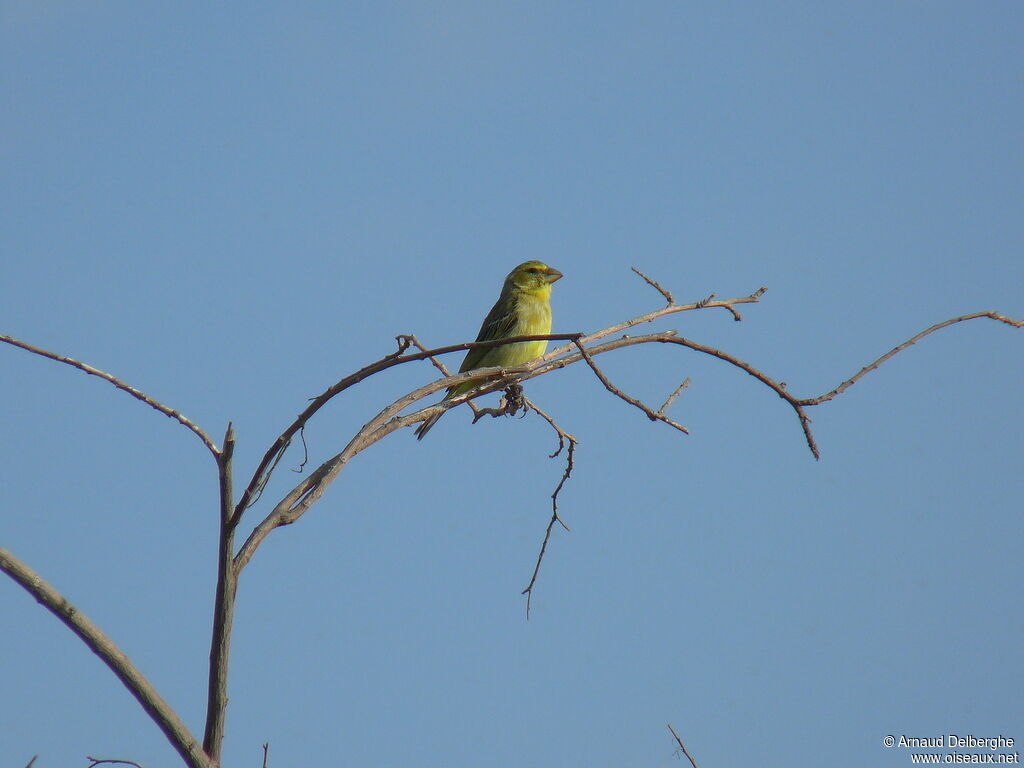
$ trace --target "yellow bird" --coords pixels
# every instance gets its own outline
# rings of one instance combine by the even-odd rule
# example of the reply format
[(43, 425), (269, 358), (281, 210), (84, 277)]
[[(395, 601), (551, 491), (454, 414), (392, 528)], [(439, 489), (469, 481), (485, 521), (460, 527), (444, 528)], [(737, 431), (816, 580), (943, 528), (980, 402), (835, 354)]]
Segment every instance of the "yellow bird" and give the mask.
[[(550, 299), (552, 284), (563, 276), (561, 272), (537, 260), (531, 260), (516, 266), (505, 279), (499, 298), (484, 320), (475, 341), (489, 341), (523, 335), (550, 334), (551, 320)], [(516, 343), (485, 348), (475, 348), (468, 351), (459, 370), (460, 373), (480, 368), (517, 366), (543, 354), (547, 347), (547, 340)], [(426, 419), (415, 431), (417, 438), (421, 440), (445, 411), (441, 411)], [(448, 389), (444, 401), (456, 396), (476, 386), (480, 382), (466, 382)]]

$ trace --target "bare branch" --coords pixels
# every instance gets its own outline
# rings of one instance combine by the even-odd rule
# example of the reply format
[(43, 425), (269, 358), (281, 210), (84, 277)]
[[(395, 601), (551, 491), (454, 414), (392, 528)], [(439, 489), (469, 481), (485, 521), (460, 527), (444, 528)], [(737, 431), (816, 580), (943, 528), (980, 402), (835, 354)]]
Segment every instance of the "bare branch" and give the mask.
[(526, 406), (534, 411), (546, 421), (555, 431), (559, 438), (559, 446), (548, 458), (554, 458), (558, 456), (565, 446), (566, 442), (574, 444), (578, 443), (577, 438), (560, 427), (553, 418), (538, 406), (529, 398), (524, 394), (522, 397)]
[[(234, 569), (237, 576), (248, 562), (260, 544), (274, 528), (294, 523), (322, 494), (348, 461), (356, 455), (397, 429), (422, 420), (435, 409), (453, 407), (469, 399), (511, 384), (510, 377), (537, 364), (533, 363), (510, 369), (494, 368), (478, 369), (426, 384), (403, 396), (380, 412), (361, 428), (340, 453), (324, 462), (281, 499), (271, 512), (254, 528), (234, 558)], [(484, 382), (481, 386), (443, 403), (407, 416), (399, 417), (400, 412), (418, 400), (446, 387), (469, 381)], [(415, 359), (424, 359), (423, 353), (418, 353)], [(496, 380), (484, 381), (499, 376)]]
[(671, 724), (666, 724), (679, 746), (679, 750), (685, 755), (690, 762), (693, 768), (698, 768), (698, 765), (683, 743), (681, 739)]
[[(295, 433), (300, 430), (317, 411), (338, 394), (371, 376), (395, 366), (479, 347), (491, 347), (523, 341), (548, 340), (572, 340), (580, 334), (543, 334), (512, 337), (499, 340), (458, 344), (409, 354), (403, 354), (413, 343), (414, 336), (398, 336), (399, 349), (343, 378), (312, 400), (310, 404), (274, 442), (264, 456), (235, 508), (232, 522), (236, 525), (244, 512), (254, 501), (266, 484), (273, 469), (289, 446)], [(434, 382), (421, 396), (425, 396), (446, 387), (469, 380), (477, 380), (484, 377), (461, 374)], [(466, 400), (450, 401), (453, 406)]]
[[(520, 383), (582, 360), (586, 361), (608, 390), (641, 410), (652, 420), (663, 421), (686, 433), (686, 428), (638, 400), (627, 395), (612, 384), (592, 359), (596, 356), (622, 347), (654, 342), (680, 345), (718, 358), (742, 370), (765, 384), (794, 409), (809, 448), (816, 459), (820, 456), (811, 428), (804, 401), (790, 394), (782, 384), (745, 361), (722, 351), (679, 336), (672, 330), (637, 336), (627, 336), (587, 346), (618, 331), (674, 313), (704, 308), (733, 308), (735, 304), (756, 303), (766, 289), (762, 288), (749, 296), (725, 300), (706, 300), (685, 305), (672, 305), (589, 334), (556, 334), (506, 339), (496, 343), (512, 343), (528, 339), (568, 339), (572, 344), (557, 348), (523, 365), (510, 368), (499, 367), (473, 370), (433, 382), (408, 393), (381, 411), (356, 434), (342, 452), (326, 461), (283, 498), (274, 509), (252, 532), (235, 557), (236, 573), (243, 568), (264, 538), (275, 528), (293, 523), (321, 496), (349, 459), (395, 430), (421, 421), (440, 410), (445, 410), (513, 383)], [(496, 342), (455, 345), (409, 355), (391, 356), (343, 380), (326, 392), (317, 402), (386, 367), (476, 346), (494, 346)], [(407, 415), (400, 414), (409, 405), (435, 392), (465, 382), (480, 382), (478, 386), (458, 396)]]
[(82, 640), (110, 669), (135, 698), (162, 731), (190, 768), (214, 768), (214, 765), (204, 752), (198, 742), (178, 716), (122, 651), (90, 620), (33, 570), (4, 548), (0, 548), (0, 569), (19, 584)]
[[(705, 300), (682, 305), (670, 305), (584, 336), (580, 334), (544, 334), (512, 337), (507, 339), (459, 344), (426, 350), (413, 335), (396, 336), (399, 346), (396, 351), (342, 379), (313, 400), (310, 404), (278, 438), (265, 454), (236, 507), (233, 518), (235, 525), (265, 486), (281, 455), (288, 447), (294, 434), (329, 400), (346, 389), (373, 375), (396, 365), (427, 359), (439, 366), (435, 358), (445, 354), (481, 347), (485, 348), (528, 340), (566, 340), (572, 342), (590, 343), (639, 324), (647, 323), (671, 314), (705, 308), (732, 308), (734, 304), (756, 303), (767, 289), (763, 287), (748, 296), (718, 301)], [(465, 381), (482, 379), (487, 377), (469, 376), (477, 372), (469, 372), (437, 381), (411, 402), (437, 391)], [(483, 389), (433, 406), (445, 410), (499, 387)], [(539, 360), (549, 361), (566, 353), (573, 346), (567, 345), (548, 352)], [(402, 354), (413, 344), (422, 350), (418, 353)], [(437, 411), (421, 411), (419, 422)], [(563, 363), (546, 368), (538, 374), (569, 363)], [(236, 558), (236, 567), (242, 562)]]
[(1016, 320), (994, 311), (984, 311), (975, 313), (963, 315), (935, 324), (917, 334), (894, 348), (871, 363), (865, 366), (856, 374), (842, 383), (834, 389), (817, 397), (804, 399), (799, 401), (801, 405), (816, 405), (830, 400), (843, 392), (869, 372), (875, 369), (901, 351), (934, 332), (948, 326), (969, 320), (981, 318), (989, 318), (1017, 328), (1024, 326), (1024, 319)]
[(588, 351), (577, 340), (576, 345), (585, 361), (605, 387), (609, 391), (625, 401), (633, 405), (642, 411), (653, 421), (661, 421), (686, 434), (690, 434), (687, 428), (670, 419), (664, 415), (664, 407), (656, 412), (641, 401), (626, 394), (612, 384), (605, 374), (596, 364)]
[(117, 764), (133, 766), (136, 768), (144, 768), (141, 764), (133, 761), (121, 759), (114, 759), (96, 758), (88, 755), (86, 759), (91, 760), (91, 764), (86, 768), (95, 768), (95, 766), (103, 764)]
[[(244, 568), (260, 544), (274, 528), (292, 524), (320, 497), (350, 459), (397, 429), (420, 422), (438, 410), (447, 410), (469, 400), (506, 387), (510, 384), (535, 376), (540, 366), (563, 367), (558, 361), (550, 361), (553, 352), (521, 365), (507, 368), (499, 367), (475, 369), (426, 384), (404, 395), (382, 410), (361, 428), (340, 453), (324, 462), (281, 499), (272, 511), (255, 527), (234, 558), (236, 574)], [(440, 390), (467, 382), (479, 382), (478, 386), (457, 396), (408, 415), (399, 415), (411, 404)], [(547, 335), (512, 337), (500, 341), (499, 344), (515, 343), (519, 341), (553, 338), (575, 340), (580, 334), (551, 334)], [(430, 356), (423, 352), (404, 356), (404, 360), (425, 358)], [(456, 345), (442, 350), (451, 352), (468, 345)], [(474, 343), (474, 345), (495, 346), (494, 342)]]
[(568, 444), (567, 460), (566, 467), (558, 484), (551, 496), (552, 504), (552, 514), (547, 526), (531, 578), (528, 585), (521, 593), (527, 596), (526, 616), (528, 621), (532, 602), (532, 593), (538, 578), (540, 568), (545, 555), (554, 525), (557, 521), (568, 533), (569, 528), (560, 517), (558, 511), (558, 496), (571, 474), (574, 467), (574, 455), (577, 442), (573, 439), (569, 439)]
[[(735, 318), (739, 316), (734, 307), (741, 304), (758, 303), (766, 291), (766, 287), (762, 286), (750, 295), (743, 297), (719, 300), (714, 300), (710, 297), (706, 299), (681, 305), (675, 304), (668, 305), (657, 310), (620, 322), (601, 330), (580, 337), (578, 341), (583, 344), (588, 344), (635, 326), (653, 321), (675, 313), (711, 308), (723, 308), (732, 312)], [(557, 356), (571, 349), (570, 344), (549, 352), (543, 357)]]
[(674, 336), (662, 339), (666, 343), (678, 344), (717, 358), (734, 365), (760, 381), (773, 390), (783, 399), (791, 405), (798, 416), (805, 438), (809, 448), (816, 459), (820, 459), (820, 453), (818, 449), (810, 427), (811, 420), (807, 415), (801, 401), (790, 394), (783, 385), (749, 364), (734, 356), (712, 347), (706, 346), (682, 337)]
[(558, 484), (551, 496), (552, 502), (552, 516), (547, 527), (529, 584), (521, 593), (527, 596), (526, 616), (528, 621), (532, 602), (532, 594), (554, 525), (556, 521), (568, 532), (568, 527), (558, 514), (558, 497), (565, 483), (571, 475), (574, 465), (574, 453), (579, 440), (559, 426), (551, 416), (541, 409), (524, 395), (523, 397), (525, 404), (543, 418), (555, 431), (559, 439), (558, 447), (548, 458), (556, 458), (568, 444), (566, 467)]
[(673, 305), (675, 302), (673, 295), (656, 281), (652, 279), (635, 267), (631, 267), (629, 268), (651, 286), (655, 288), (665, 298), (668, 305)]
[(0, 335), (0, 341), (25, 350), (48, 359), (63, 363), (106, 381), (163, 414), (175, 420), (195, 434), (215, 457), (219, 454), (219, 450), (205, 431), (178, 411), (158, 401), (145, 393), (114, 376), (81, 361), (40, 348), (6, 335)]
[(668, 397), (656, 413), (660, 416), (664, 415), (668, 408), (681, 393), (690, 385), (691, 381), (690, 377), (686, 377), (681, 383)]

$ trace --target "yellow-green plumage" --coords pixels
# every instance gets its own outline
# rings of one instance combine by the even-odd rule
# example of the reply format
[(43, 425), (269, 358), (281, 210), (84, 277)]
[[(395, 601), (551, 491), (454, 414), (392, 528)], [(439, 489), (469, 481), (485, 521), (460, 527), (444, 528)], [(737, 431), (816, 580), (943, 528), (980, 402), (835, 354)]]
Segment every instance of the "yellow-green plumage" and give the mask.
[[(552, 284), (562, 277), (562, 273), (540, 261), (530, 260), (515, 267), (506, 278), (499, 298), (483, 322), (476, 341), (489, 341), (523, 335), (538, 335), (550, 333), (551, 325), (550, 297)], [(459, 370), (460, 373), (486, 367), (510, 367), (522, 364), (544, 353), (547, 347), (547, 341), (532, 341), (487, 348), (476, 348), (468, 351)], [(414, 432), (420, 440), (445, 412), (441, 411), (425, 420)], [(445, 400), (466, 392), (480, 382), (467, 382), (448, 389)]]

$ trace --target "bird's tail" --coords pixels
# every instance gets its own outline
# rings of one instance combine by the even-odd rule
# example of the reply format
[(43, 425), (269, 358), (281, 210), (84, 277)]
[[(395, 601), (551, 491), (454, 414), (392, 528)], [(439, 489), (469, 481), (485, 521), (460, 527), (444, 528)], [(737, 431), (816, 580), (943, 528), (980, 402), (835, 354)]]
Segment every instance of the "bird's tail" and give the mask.
[(415, 434), (418, 440), (422, 440), (425, 435), (440, 418), (443, 415), (444, 411), (439, 411), (428, 418), (415, 429)]
[[(425, 435), (444, 414), (447, 410), (441, 410), (429, 417), (413, 431), (420, 441)], [(455, 396), (472, 388), (473, 383), (469, 382), (448, 389), (441, 401), (441, 404)]]

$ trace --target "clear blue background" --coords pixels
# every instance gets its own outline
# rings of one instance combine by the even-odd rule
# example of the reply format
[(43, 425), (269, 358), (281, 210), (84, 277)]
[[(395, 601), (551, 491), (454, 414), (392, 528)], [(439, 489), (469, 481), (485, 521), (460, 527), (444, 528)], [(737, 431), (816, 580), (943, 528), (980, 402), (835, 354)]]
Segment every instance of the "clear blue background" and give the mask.
[[(0, 330), (108, 370), (184, 412), (220, 440), (229, 419), (237, 425), (240, 484), (270, 442), (313, 397), (346, 373), (393, 350), (395, 334), (414, 332), (433, 346), (471, 340), (511, 266), (538, 257), (566, 273), (554, 289), (555, 331), (593, 330), (660, 305), (660, 297), (627, 269), (636, 264), (686, 300), (771, 289), (737, 324), (723, 311), (688, 313), (659, 324), (746, 358), (804, 396), (821, 393), (931, 322), (986, 308), (1024, 316), (1024, 11), (1019, 2), (279, 3), (4, 2), (0, 3), (0, 248)], [(615, 383), (657, 405), (685, 375), (694, 380), (671, 412), (694, 433), (683, 437), (610, 396), (580, 365), (529, 383), (528, 393), (581, 439), (576, 471), (560, 500), (571, 533), (555, 532), (527, 622), (523, 597), (562, 467), (550, 429), (535, 416), (470, 425), (467, 410), (451, 412), (421, 444), (405, 429), (357, 458), (300, 524), (273, 533), (241, 578), (224, 765), (259, 765), (266, 740), (272, 766), (675, 766), (670, 721), (703, 766), (909, 766), (908, 750), (883, 748), (885, 734), (1024, 737), (1021, 544), (1023, 332), (981, 319), (933, 335), (812, 414), (823, 458), (812, 460), (790, 408), (744, 373), (677, 348), (630, 350), (602, 361)], [(6, 346), (0, 350), (1, 539), (107, 631), (201, 735), (217, 516), (215, 466), (193, 435), (101, 381)], [(175, 766), (178, 756), (107, 669), (17, 586), (0, 581), (0, 758), (5, 765), (77, 766), (87, 754)], [(306, 432), (313, 465), (336, 452), (377, 409), (435, 375), (425, 362), (372, 379), (328, 406)], [(246, 523), (254, 524), (297, 479), (294, 449)]]

